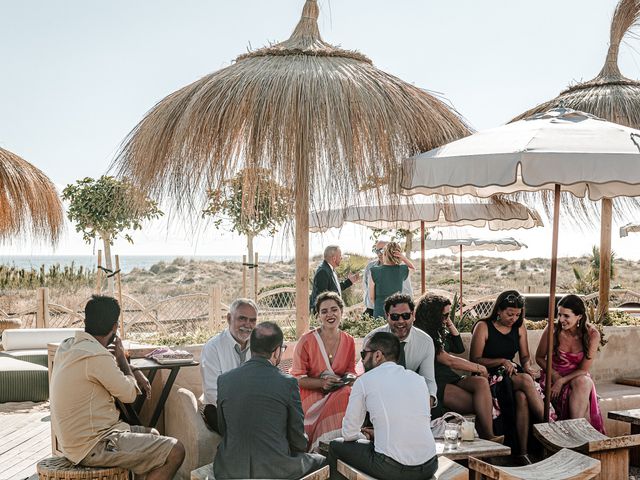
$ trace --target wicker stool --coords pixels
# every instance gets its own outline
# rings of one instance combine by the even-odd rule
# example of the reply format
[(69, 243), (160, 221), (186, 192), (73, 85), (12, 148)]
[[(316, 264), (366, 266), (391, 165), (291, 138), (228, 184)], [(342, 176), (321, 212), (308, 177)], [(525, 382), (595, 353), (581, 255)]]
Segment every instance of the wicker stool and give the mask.
[(37, 462), (37, 471), (39, 480), (129, 480), (129, 470), (118, 467), (87, 467), (75, 465), (64, 457), (51, 457)]

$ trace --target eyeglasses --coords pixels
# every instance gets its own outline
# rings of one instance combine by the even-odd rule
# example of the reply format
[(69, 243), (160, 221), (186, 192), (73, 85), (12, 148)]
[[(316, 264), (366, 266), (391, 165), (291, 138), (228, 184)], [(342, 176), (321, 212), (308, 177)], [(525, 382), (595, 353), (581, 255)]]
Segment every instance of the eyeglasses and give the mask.
[(362, 350), (360, 353), (361, 359), (364, 360), (367, 354), (367, 353), (371, 353), (377, 351), (375, 350)]
[(402, 313), (392, 313), (388, 314), (390, 319), (393, 321), (397, 321), (401, 318), (404, 320), (408, 320), (411, 318), (412, 314), (411, 312), (406, 312)]
[(524, 306), (525, 302), (525, 298), (523, 296), (512, 294), (510, 294), (504, 298), (501, 303), (501, 305), (514, 305), (518, 307), (518, 308), (522, 308)]
[(381, 255), (384, 251), (384, 248), (374, 248), (374, 252), (379, 255), (380, 253)]

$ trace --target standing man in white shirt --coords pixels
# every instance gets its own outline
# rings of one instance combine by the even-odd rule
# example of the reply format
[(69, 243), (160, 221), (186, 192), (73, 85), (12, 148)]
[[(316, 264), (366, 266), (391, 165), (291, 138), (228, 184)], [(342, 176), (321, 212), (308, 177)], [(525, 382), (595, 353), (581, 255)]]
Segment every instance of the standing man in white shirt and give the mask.
[(204, 413), (205, 421), (211, 429), (218, 432), (217, 415), (217, 380), (220, 375), (238, 367), (251, 357), (249, 341), (252, 332), (256, 325), (258, 312), (257, 306), (253, 300), (245, 298), (239, 298), (232, 303), (227, 316), (228, 328), (209, 340), (203, 347), (200, 364), (204, 396)]
[(321, 293), (327, 291), (333, 291), (342, 297), (342, 291), (347, 289), (354, 283), (358, 281), (360, 277), (358, 274), (349, 274), (346, 280), (341, 282), (338, 277), (335, 269), (340, 265), (342, 258), (341, 249), (336, 245), (328, 245), (324, 251), (324, 260), (318, 267), (314, 275), (312, 290), (310, 298), (310, 311), (314, 313), (316, 297)]
[[(374, 334), (361, 352), (365, 373), (354, 382), (342, 426), (343, 438), (332, 441), (329, 448), (330, 480), (345, 480), (344, 476), (337, 472), (337, 460), (341, 460), (375, 478), (390, 480), (425, 480), (432, 477), (438, 466), (435, 443), (430, 427), (430, 411), (427, 386), (421, 376), (397, 364), (400, 354), (400, 342), (396, 336), (385, 331)], [(374, 428), (361, 428), (367, 411)]]
[(400, 352), (397, 364), (417, 373), (424, 378), (431, 398), (430, 404), (433, 408), (437, 403), (437, 385), (435, 379), (434, 363), (435, 359), (435, 349), (433, 341), (429, 335), (413, 326), (415, 318), (414, 314), (415, 304), (410, 296), (402, 293), (397, 293), (388, 297), (385, 301), (384, 308), (388, 324), (375, 329), (366, 336), (363, 342), (365, 346), (371, 337), (378, 332), (388, 332), (396, 336), (400, 342)]

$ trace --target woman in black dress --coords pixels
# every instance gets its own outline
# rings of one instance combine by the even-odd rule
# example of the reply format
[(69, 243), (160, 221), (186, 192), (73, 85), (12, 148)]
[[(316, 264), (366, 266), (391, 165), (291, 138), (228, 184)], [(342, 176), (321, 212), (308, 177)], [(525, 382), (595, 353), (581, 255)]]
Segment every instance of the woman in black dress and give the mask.
[[(461, 336), (450, 318), (451, 310), (451, 301), (443, 296), (432, 294), (426, 294), (417, 302), (414, 326), (426, 332), (433, 340), (435, 348), (435, 377), (437, 385), (437, 392), (438, 404), (432, 411), (432, 417), (439, 417), (447, 411), (452, 411), (462, 414), (476, 414), (476, 427), (481, 438), (490, 439), (495, 439), (492, 422), (492, 397), (487, 379), (488, 371), (484, 366), (450, 354), (449, 352), (459, 354), (465, 351)], [(473, 373), (479, 376), (461, 376), (452, 369)]]
[[(489, 316), (480, 320), (474, 325), (470, 349), (470, 357), (472, 361), (482, 364), (488, 369), (492, 395), (496, 401), (495, 405), (499, 411), (497, 430), (505, 435), (505, 443), (515, 452), (523, 455), (527, 453), (527, 442), (531, 421), (544, 422), (544, 410), (543, 401), (534, 381), (535, 371), (531, 368), (524, 314), (525, 299), (515, 289), (500, 293)], [(514, 362), (515, 353), (519, 354), (520, 365)]]

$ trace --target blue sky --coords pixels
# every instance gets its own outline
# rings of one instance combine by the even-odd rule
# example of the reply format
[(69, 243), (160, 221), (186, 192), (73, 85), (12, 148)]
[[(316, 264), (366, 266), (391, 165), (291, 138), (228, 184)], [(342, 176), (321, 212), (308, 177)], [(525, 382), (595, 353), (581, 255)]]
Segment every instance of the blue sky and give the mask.
[[(238, 54), (288, 37), (299, 17), (303, 0), (193, 0), (180, 2), (161, 0), (90, 2), (83, 0), (38, 1), (32, 0), (1, 0), (4, 21), (0, 34), (0, 55), (4, 66), (0, 81), (0, 146), (13, 151), (43, 170), (60, 187), (86, 176), (99, 176), (105, 172), (123, 138), (154, 104), (168, 94), (210, 72), (229, 65)], [(604, 61), (615, 0), (455, 0), (320, 0), (320, 29), (326, 41), (367, 53), (376, 66), (418, 86), (441, 94), (478, 130), (499, 125), (532, 106), (556, 95), (569, 84), (596, 76)], [(135, 246), (118, 241), (115, 249), (123, 254), (241, 255), (243, 243), (231, 235), (203, 226), (195, 236), (176, 217), (149, 225), (144, 232), (134, 234)], [(313, 238), (311, 250), (316, 254), (329, 242), (343, 243), (346, 250), (367, 251), (370, 243), (367, 231), (350, 227)], [(563, 225), (560, 240), (560, 254), (586, 253), (599, 239), (599, 231), (575, 232), (570, 225)], [(547, 228), (532, 232), (507, 232), (529, 244), (529, 250), (513, 256), (549, 256), (550, 232)], [(623, 73), (632, 79), (640, 77), (638, 42), (631, 40), (621, 48), (620, 63)], [(55, 254), (92, 253), (70, 226)], [(266, 254), (285, 255), (294, 253), (286, 238), (260, 239), (257, 248)], [(625, 258), (640, 258), (635, 237), (619, 240), (614, 234), (614, 249)], [(52, 248), (42, 245), (4, 246), (4, 253), (50, 254)], [(467, 229), (466, 234), (479, 236), (485, 233)]]

